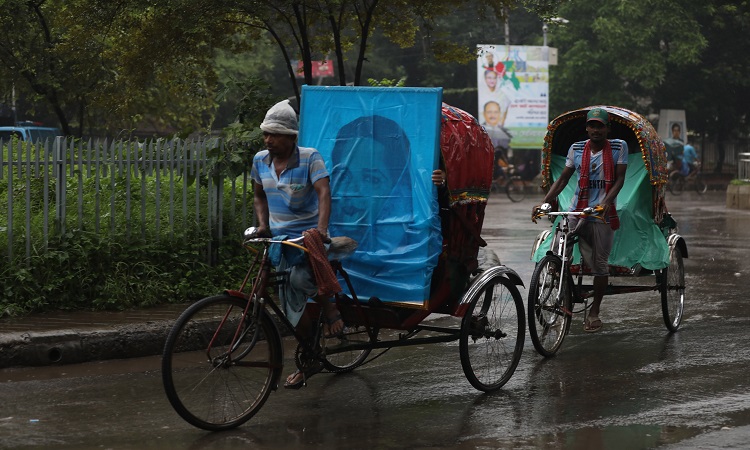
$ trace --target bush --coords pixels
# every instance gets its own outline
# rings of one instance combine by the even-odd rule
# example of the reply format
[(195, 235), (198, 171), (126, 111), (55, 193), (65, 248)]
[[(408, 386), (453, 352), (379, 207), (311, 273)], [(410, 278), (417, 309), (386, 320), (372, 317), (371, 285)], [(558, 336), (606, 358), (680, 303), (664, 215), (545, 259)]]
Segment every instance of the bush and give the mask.
[[(207, 179), (203, 176), (175, 181), (164, 175), (158, 180), (132, 169), (130, 174), (113, 173), (87, 178), (75, 173), (66, 180), (67, 203), (64, 233), (55, 228), (54, 214), (57, 201), (55, 197), (57, 178), (43, 176), (24, 167), (2, 168), (12, 170), (13, 182), (11, 193), (7, 183), (0, 183), (0, 198), (12, 199), (13, 218), (9, 220), (7, 206), (0, 209), (0, 233), (0, 285), (0, 317), (54, 310), (119, 310), (163, 304), (188, 302), (231, 288), (236, 289), (246, 273), (249, 256), (241, 244), (241, 232), (249, 222), (253, 210), (252, 194), (233, 195), (244, 188), (216, 171), (213, 164), (213, 178), (223, 184), (221, 230), (208, 230)], [(13, 241), (8, 245), (9, 230), (13, 230)], [(132, 186), (127, 203), (126, 184)], [(156, 209), (157, 192), (162, 206)], [(12, 250), (12, 258), (8, 259), (8, 250)]]

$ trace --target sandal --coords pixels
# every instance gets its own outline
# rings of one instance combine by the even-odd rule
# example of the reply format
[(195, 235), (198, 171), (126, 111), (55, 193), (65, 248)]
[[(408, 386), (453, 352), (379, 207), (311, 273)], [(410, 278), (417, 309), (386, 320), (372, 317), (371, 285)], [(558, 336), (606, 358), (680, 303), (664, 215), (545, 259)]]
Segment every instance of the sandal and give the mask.
[(287, 389), (292, 389), (297, 390), (306, 385), (306, 380), (323, 370), (323, 366), (322, 363), (317, 363), (312, 367), (311, 367), (304, 372), (298, 369), (289, 376), (287, 378), (283, 386)]
[(602, 329), (603, 325), (602, 321), (600, 320), (598, 316), (587, 315), (584, 321), (584, 331), (589, 333), (593, 333), (598, 332)]

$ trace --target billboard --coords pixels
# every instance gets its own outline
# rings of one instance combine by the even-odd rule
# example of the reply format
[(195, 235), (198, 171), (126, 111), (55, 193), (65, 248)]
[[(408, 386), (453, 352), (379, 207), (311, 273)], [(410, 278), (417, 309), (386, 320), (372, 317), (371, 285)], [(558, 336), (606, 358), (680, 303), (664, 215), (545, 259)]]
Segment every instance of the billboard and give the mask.
[(548, 57), (549, 47), (537, 46), (512, 46), (483, 44), (478, 46), (477, 56), (478, 91), (479, 109), (477, 117), (490, 135), (495, 146), (504, 146), (509, 138), (512, 149), (541, 149), (549, 120), (548, 115), (549, 70)]

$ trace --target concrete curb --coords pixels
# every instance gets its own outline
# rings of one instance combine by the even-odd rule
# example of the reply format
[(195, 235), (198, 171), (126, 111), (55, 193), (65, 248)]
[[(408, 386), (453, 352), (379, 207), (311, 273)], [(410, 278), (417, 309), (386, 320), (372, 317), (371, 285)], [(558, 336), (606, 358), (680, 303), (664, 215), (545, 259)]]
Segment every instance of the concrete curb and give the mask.
[(40, 366), (79, 363), (98, 360), (128, 358), (161, 355), (167, 335), (174, 321), (163, 321), (144, 324), (113, 325), (106, 328), (87, 330), (69, 330), (0, 336), (0, 368), (23, 366)]

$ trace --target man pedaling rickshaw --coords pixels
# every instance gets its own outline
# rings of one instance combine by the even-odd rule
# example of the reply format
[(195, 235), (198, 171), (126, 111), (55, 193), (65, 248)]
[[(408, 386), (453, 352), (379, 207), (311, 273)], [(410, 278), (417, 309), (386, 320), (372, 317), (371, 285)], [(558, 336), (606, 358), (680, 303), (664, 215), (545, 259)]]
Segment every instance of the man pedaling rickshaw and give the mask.
[[(576, 216), (570, 218), (571, 226), (579, 237), (579, 246), (583, 259), (590, 268), (594, 277), (594, 296), (590, 311), (584, 323), (584, 332), (599, 332), (603, 326), (599, 316), (601, 303), (607, 287), (609, 271), (608, 260), (613, 245), (614, 233), (619, 227), (615, 201), (624, 183), (628, 158), (628, 147), (625, 141), (618, 139), (607, 139), (610, 128), (609, 114), (603, 108), (593, 108), (587, 114), (586, 131), (590, 139), (574, 143), (568, 151), (565, 166), (560, 176), (552, 185), (544, 198), (543, 203), (554, 203), (574, 173), (578, 174), (578, 182), (569, 210), (580, 211), (588, 207), (601, 207), (603, 221), (593, 217), (580, 218)], [(532, 216), (533, 218), (540, 206), (533, 207)], [(568, 246), (571, 253), (574, 246)]]

